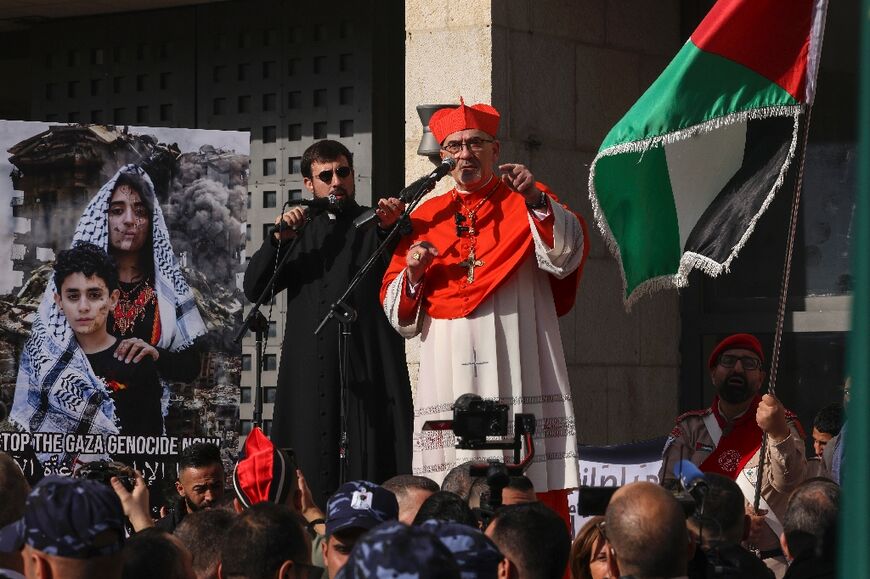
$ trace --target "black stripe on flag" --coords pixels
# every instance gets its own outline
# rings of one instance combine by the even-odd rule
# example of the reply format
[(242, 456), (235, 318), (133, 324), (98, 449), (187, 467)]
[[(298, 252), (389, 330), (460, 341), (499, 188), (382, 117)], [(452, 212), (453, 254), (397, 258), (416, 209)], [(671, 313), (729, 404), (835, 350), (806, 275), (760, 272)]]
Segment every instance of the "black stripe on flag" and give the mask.
[(792, 117), (773, 117), (764, 119), (750, 120), (747, 125), (743, 164), (702, 215), (686, 242), (685, 250), (705, 256), (720, 264), (726, 261), (745, 233), (750, 222), (759, 212), (766, 198), (772, 189), (787, 158), (792, 139), (794, 121)]

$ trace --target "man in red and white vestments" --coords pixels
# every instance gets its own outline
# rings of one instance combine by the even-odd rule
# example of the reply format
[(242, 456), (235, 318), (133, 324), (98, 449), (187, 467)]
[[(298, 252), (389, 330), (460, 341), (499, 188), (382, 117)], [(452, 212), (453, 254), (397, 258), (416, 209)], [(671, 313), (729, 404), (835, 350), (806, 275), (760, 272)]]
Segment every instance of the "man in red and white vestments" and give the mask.
[(452, 419), (452, 404), (461, 394), (472, 393), (510, 405), (510, 413), (533, 413), (537, 419), (535, 461), (526, 473), (540, 494), (545, 501), (565, 510), (567, 490), (578, 486), (578, 463), (573, 406), (557, 317), (572, 309), (582, 269), (589, 248), (583, 220), (561, 204), (548, 186), (536, 181), (527, 166), (511, 163), (497, 165), (500, 175), (494, 174), (501, 144), (496, 138), (500, 117), (497, 110), (486, 104), (439, 110), (431, 119), (429, 127), (441, 146), (441, 158), (453, 157), (457, 164), (451, 174), (456, 186), (448, 193), (425, 200), (411, 216), (413, 232), (399, 243), (380, 289), (384, 308), (393, 326), (407, 339), (421, 334), (419, 378), (414, 402), (415, 416), (413, 448), (413, 472), (440, 481), (452, 467), (471, 459), (485, 457), (503, 459), (511, 455), (500, 452), (455, 450), (453, 433), (420, 430), (425, 421)]

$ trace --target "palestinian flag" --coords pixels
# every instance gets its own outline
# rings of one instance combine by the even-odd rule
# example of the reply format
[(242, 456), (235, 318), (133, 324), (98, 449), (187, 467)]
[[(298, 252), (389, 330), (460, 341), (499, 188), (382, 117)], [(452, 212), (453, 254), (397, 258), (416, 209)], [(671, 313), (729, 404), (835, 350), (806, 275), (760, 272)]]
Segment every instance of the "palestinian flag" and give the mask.
[(596, 221), (622, 268), (626, 299), (629, 305), (644, 293), (663, 287), (684, 287), (691, 269), (699, 269), (714, 277), (728, 269), (782, 184), (798, 149), (799, 119), (813, 99), (827, 0), (719, 0), (664, 72), (607, 135), (590, 169), (589, 188)]

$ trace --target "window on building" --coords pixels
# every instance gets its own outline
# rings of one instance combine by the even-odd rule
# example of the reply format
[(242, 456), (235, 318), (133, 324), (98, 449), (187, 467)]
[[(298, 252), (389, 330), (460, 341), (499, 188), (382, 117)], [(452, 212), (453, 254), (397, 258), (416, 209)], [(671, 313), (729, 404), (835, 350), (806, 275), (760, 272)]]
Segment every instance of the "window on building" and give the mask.
[(354, 132), (354, 120), (341, 120), (339, 124), (339, 137), (349, 137), (353, 136)]
[(327, 122), (315, 122), (313, 125), (313, 137), (316, 139), (322, 139), (327, 138)]
[(349, 20), (341, 20), (339, 27), (339, 37), (342, 39), (347, 39), (353, 36), (353, 22)]
[(315, 56), (313, 59), (313, 74), (320, 74), (325, 72), (327, 61), (327, 56)]
[(264, 367), (264, 371), (277, 371), (277, 354), (267, 354), (263, 356)]
[(277, 107), (277, 94), (273, 93), (268, 93), (263, 95), (263, 100), (262, 100), (264, 112), (274, 112)]
[(296, 58), (292, 58), (288, 60), (287, 68), (287, 72), (288, 76), (292, 76), (298, 73), (299, 67), (300, 59)]
[(249, 113), (251, 108), (251, 95), (243, 95), (238, 97), (237, 102), (237, 109), (239, 114)]
[(250, 70), (251, 66), (250, 63), (240, 63), (238, 66), (238, 77), (237, 77), (239, 81), (247, 81), (250, 77)]
[(240, 430), (240, 435), (245, 436), (251, 433), (253, 424), (251, 420), (245, 419), (239, 420)]
[(339, 89), (339, 104), (344, 105), (352, 105), (354, 100), (354, 87), (350, 86), (346, 86)]
[(277, 160), (273, 158), (263, 159), (263, 176), (271, 176), (276, 174), (277, 170)]
[(263, 35), (263, 47), (271, 47), (277, 45), (278, 35), (278, 31), (275, 29), (265, 29)]
[(277, 191), (263, 191), (263, 208), (275, 208), (277, 204)]
[(240, 403), (245, 404), (252, 403), (252, 388), (248, 387), (241, 387), (240, 390)]
[(327, 106), (327, 89), (315, 89), (313, 92), (313, 107), (323, 107)]
[(302, 124), (289, 124), (288, 127), (288, 137), (287, 137), (289, 141), (300, 141), (302, 138)]
[(339, 59), (339, 68), (340, 72), (348, 72), (352, 70), (353, 64), (353, 55), (349, 53), (344, 54), (340, 54)]
[(242, 364), (241, 371), (250, 371), (252, 367), (252, 354), (242, 354)]
[(290, 91), (288, 94), (288, 109), (297, 109), (301, 108), (302, 104), (302, 95), (301, 91)]
[(172, 119), (173, 104), (160, 104), (160, 120), (166, 122), (170, 122)]
[(262, 129), (262, 143), (275, 143), (277, 139), (277, 126), (264, 126)]
[(266, 61), (262, 63), (262, 76), (264, 80), (270, 79), (274, 78), (277, 67), (277, 62), (273, 61)]
[(288, 157), (288, 174), (301, 174), (301, 157)]

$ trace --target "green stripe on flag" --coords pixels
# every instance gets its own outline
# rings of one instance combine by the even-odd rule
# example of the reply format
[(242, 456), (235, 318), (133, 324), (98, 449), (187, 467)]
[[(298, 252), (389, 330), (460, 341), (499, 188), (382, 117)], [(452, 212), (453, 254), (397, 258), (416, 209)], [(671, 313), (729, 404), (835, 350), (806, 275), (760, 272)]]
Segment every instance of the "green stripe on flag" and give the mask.
[[(620, 251), (626, 279), (626, 295), (630, 295), (637, 286), (648, 279), (664, 275), (673, 275), (677, 270), (682, 252), (679, 236), (679, 230), (664, 148), (654, 147), (642, 153), (627, 153), (599, 158), (596, 167), (595, 184), (596, 190), (607, 190), (607, 195), (599, 198), (600, 208), (607, 217), (607, 221)], [(649, 239), (650, 223), (654, 224), (655, 239)]]
[(720, 56), (700, 50), (690, 40), (684, 46), (662, 74), (608, 134), (601, 147), (601, 151), (616, 145), (660, 136), (724, 116), (755, 109), (799, 104), (788, 92), (750, 69)]

